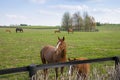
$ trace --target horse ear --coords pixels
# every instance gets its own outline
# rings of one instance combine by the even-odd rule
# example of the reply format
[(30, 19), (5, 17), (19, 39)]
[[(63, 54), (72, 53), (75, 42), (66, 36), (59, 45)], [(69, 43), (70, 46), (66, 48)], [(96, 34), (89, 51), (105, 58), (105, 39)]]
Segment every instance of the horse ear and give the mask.
[(65, 39), (65, 37), (63, 37), (63, 42)]
[(68, 58), (69, 61), (72, 61), (70, 60), (72, 59)]

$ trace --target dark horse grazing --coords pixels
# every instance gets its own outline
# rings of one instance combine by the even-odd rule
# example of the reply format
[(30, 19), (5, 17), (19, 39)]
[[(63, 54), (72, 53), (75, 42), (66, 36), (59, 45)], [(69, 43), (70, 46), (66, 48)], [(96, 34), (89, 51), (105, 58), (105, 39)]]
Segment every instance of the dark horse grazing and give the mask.
[(69, 28), (68, 31), (68, 35), (71, 31), (72, 34), (74, 32), (72, 28)]
[[(90, 66), (87, 62), (86, 64), (82, 64), (72, 65), (70, 66), (69, 75), (72, 76), (74, 70), (78, 71), (77, 72), (77, 79), (75, 80), (87, 80), (90, 70)], [(87, 60), (87, 58), (79, 58), (69, 59), (71, 58), (67, 59), (70, 61), (83, 60)]]
[[(66, 62), (67, 58), (66, 60), (66, 45), (64, 36), (61, 40), (58, 36), (58, 41), (56, 47), (48, 45), (49, 46), (44, 46), (40, 52), (41, 59), (43, 64), (52, 63), (65, 62)], [(47, 74), (47, 69), (44, 69), (44, 80), (46, 80), (47, 75), (48, 73)], [(57, 80), (58, 76), (58, 68), (55, 68), (56, 76), (56, 80)], [(61, 74), (63, 74), (63, 68), (65, 67), (61, 67)]]
[(19, 32), (23, 32), (23, 29), (21, 28), (16, 28), (16, 34), (19, 30)]

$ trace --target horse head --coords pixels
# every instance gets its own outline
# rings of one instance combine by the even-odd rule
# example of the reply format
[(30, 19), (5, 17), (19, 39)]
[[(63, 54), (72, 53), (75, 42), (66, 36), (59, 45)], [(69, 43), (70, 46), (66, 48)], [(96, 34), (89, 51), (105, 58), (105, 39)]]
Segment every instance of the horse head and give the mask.
[(65, 37), (62, 38), (62, 39), (58, 37), (58, 43), (57, 41), (56, 51), (59, 51), (59, 53), (64, 52), (62, 53), (66, 53), (66, 48)]

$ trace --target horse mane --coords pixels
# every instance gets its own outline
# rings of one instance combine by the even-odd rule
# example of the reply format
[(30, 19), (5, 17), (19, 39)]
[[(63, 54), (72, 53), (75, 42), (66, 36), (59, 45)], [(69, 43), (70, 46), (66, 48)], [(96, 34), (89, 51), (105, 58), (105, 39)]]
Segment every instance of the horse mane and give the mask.
[(61, 51), (60, 50), (56, 50), (55, 52), (56, 54), (61, 56), (61, 58), (67, 57), (66, 56), (66, 49), (65, 49)]
[(62, 58), (65, 57), (66, 57), (66, 50), (67, 52), (66, 47), (66, 43), (64, 41), (64, 47), (65, 47), (61, 52), (61, 49), (57, 48), (59, 49), (55, 49), (56, 54), (60, 55)]

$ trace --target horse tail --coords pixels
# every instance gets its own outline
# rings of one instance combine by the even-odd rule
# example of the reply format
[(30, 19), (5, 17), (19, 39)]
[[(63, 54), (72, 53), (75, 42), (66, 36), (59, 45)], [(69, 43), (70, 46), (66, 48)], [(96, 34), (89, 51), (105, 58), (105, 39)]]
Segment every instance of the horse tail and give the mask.
[(41, 60), (43, 64), (46, 64), (46, 61), (43, 55), (43, 53), (41, 49), (40, 54)]

